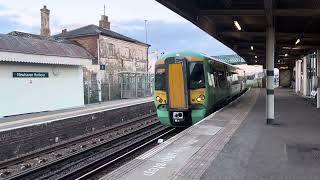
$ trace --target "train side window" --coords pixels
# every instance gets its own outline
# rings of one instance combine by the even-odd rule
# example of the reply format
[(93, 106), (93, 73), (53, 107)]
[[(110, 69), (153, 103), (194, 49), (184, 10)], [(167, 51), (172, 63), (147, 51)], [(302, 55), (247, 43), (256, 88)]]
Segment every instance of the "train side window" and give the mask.
[(220, 88), (221, 85), (219, 83), (219, 78), (218, 80), (219, 76), (218, 78), (218, 72), (214, 72), (214, 74), (213, 74), (216, 87), (219, 88)]
[(233, 72), (231, 77), (232, 81), (231, 85), (232, 83), (232, 85), (239, 84), (239, 81), (238, 74), (234, 73)]
[(166, 72), (164, 67), (156, 67), (155, 70), (155, 90), (165, 90), (166, 88)]
[(207, 75), (207, 77), (209, 86), (213, 86), (213, 81), (209, 72), (207, 72), (208, 77)]
[(227, 84), (226, 81), (226, 75), (224, 71), (217, 71), (217, 76), (220, 87), (221, 88), (225, 88)]
[(208, 82), (210, 86), (216, 87), (217, 85), (216, 80), (214, 76), (214, 74), (213, 63), (209, 63), (208, 79), (209, 82)]

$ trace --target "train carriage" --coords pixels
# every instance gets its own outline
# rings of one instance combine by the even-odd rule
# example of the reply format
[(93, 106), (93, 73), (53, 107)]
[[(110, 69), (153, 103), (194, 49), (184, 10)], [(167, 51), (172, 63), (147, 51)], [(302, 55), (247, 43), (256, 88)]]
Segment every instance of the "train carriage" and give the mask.
[(166, 55), (157, 60), (155, 67), (155, 87), (154, 100), (158, 116), (162, 124), (169, 126), (182, 127), (189, 126), (199, 121), (209, 114), (223, 102), (242, 92), (246, 89), (246, 85), (245, 72), (239, 68), (236, 67), (200, 53), (186, 51), (182, 51)]

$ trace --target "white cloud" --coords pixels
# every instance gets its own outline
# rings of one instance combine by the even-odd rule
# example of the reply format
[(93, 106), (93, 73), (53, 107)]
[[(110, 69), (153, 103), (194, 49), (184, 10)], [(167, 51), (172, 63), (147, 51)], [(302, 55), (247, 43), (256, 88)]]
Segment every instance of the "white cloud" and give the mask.
[(114, 23), (112, 24), (112, 28), (119, 29), (117, 30), (130, 31), (145, 31), (145, 26), (140, 25), (136, 25), (128, 24), (124, 22), (117, 22), (119, 23)]
[(33, 13), (27, 14), (21, 11), (9, 10), (3, 10), (0, 12), (0, 16), (4, 16), (8, 18), (9, 18), (10, 21), (16, 22), (23, 25), (28, 26), (35, 26), (39, 24), (40, 22), (40, 18), (36, 19), (34, 14)]
[(40, 8), (42, 8), (45, 4), (51, 12), (51, 20), (64, 23), (65, 24), (97, 24), (101, 14), (103, 14), (103, 4), (106, 3), (106, 13), (111, 21), (127, 21), (135, 19), (162, 20), (168, 22), (185, 22), (186, 20), (174, 13), (172, 11), (161, 5), (154, 0), (138, 0), (134, 1), (130, 0), (107, 0), (109, 1), (93, 0), (88, 1), (86, 0), (57, 0), (53, 1), (45, 0), (30, 0), (26, 1), (16, 0), (0, 0), (0, 6), (2, 6), (6, 9), (0, 13), (0, 16), (4, 14), (15, 16), (20, 23), (30, 26), (36, 25), (40, 23)]
[(97, 24), (103, 11), (103, 4), (106, 3), (106, 13), (109, 17), (109, 21), (111, 21), (111, 29), (123, 34), (141, 41), (145, 42), (145, 33), (144, 20), (148, 19), (148, 41), (152, 46), (151, 51), (158, 49), (167, 52), (185, 49), (200, 51), (212, 55), (233, 53), (231, 50), (189, 22), (165, 7), (153, 0), (97, 0), (29, 0), (25, 1), (17, 0), (0, 0), (0, 20), (4, 18), (6, 23), (11, 25), (1, 27), (1, 33), (19, 29), (26, 32), (39, 33), (40, 29), (40, 10), (45, 4), (50, 10), (50, 26), (52, 34), (60, 33), (62, 29), (72, 30), (90, 24)]

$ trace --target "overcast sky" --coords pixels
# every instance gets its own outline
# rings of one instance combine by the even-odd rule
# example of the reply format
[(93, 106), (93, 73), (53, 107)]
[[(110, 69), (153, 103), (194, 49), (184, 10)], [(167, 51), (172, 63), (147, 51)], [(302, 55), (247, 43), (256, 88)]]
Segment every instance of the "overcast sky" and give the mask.
[(62, 29), (66, 28), (70, 30), (90, 24), (98, 24), (100, 17), (103, 13), (103, 5), (106, 4), (106, 14), (111, 22), (111, 29), (117, 32), (144, 42), (145, 36), (144, 19), (148, 20), (147, 26), (148, 32), (148, 42), (151, 46), (150, 52), (157, 50), (167, 52), (165, 53), (180, 50), (192, 50), (202, 52), (209, 55), (213, 55), (234, 54), (234, 52), (192, 24), (170, 10), (153, 0), (69, 0), (0, 0), (0, 33), (7, 33), (15, 30), (39, 34), (40, 28), (40, 9), (45, 4), (50, 10), (50, 25), (52, 34), (59, 33)]

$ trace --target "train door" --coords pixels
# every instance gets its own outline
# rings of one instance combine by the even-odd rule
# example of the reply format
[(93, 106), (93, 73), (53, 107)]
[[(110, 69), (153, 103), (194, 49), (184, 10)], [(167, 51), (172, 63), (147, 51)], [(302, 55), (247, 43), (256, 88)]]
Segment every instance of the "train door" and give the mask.
[(217, 93), (217, 100), (220, 101), (224, 99), (224, 98), (230, 93), (226, 92), (228, 84), (227, 83), (226, 71), (225, 70), (224, 64), (217, 62), (219, 63), (215, 63), (214, 69), (216, 76), (216, 80), (217, 78), (218, 85), (216, 89)]
[(169, 103), (169, 107), (173, 110), (180, 110), (187, 109), (188, 107), (188, 98), (187, 100), (188, 95), (186, 85), (185, 70), (186, 62), (184, 61), (180, 61), (182, 62), (168, 64), (168, 87)]

